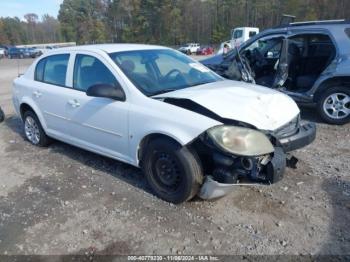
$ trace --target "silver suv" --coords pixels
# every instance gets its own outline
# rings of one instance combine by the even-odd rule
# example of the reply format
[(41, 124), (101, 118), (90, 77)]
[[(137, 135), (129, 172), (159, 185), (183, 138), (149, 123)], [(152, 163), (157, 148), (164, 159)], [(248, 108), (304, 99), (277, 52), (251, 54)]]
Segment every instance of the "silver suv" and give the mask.
[(266, 30), (257, 35), (241, 45), (238, 52), (234, 49), (226, 55), (218, 55), (202, 61), (201, 62), (223, 76), (230, 79), (247, 81), (277, 89), (292, 97), (299, 105), (316, 107), (323, 120), (332, 124), (344, 124), (350, 122), (350, 22), (343, 20), (326, 21), (306, 22), (294, 23)]

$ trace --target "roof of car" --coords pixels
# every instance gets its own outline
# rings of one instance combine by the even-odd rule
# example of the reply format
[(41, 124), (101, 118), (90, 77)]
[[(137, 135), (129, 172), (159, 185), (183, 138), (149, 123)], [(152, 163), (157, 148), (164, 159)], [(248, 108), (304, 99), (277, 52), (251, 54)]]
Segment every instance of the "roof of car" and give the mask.
[(94, 45), (85, 45), (75, 46), (63, 48), (59, 48), (59, 50), (76, 51), (88, 51), (99, 50), (103, 51), (107, 53), (121, 52), (125, 51), (144, 50), (164, 49), (168, 49), (167, 47), (161, 46), (152, 45), (138, 44), (98, 44)]

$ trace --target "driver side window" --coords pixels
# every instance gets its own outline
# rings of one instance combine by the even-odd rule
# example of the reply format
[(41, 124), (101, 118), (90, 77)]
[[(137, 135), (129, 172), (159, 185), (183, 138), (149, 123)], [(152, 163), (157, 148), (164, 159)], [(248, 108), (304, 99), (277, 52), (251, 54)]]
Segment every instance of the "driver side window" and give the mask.
[(114, 86), (119, 85), (116, 79), (109, 69), (97, 58), (89, 55), (77, 54), (75, 60), (74, 71), (73, 88), (82, 91), (86, 92), (88, 88), (94, 85), (101, 84), (106, 84)]

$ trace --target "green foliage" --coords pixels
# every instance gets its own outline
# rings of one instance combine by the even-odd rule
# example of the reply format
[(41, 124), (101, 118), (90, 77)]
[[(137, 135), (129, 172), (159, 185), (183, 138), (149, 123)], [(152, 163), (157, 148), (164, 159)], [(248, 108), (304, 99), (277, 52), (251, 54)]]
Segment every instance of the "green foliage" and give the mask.
[(47, 16), (39, 20), (36, 14), (29, 13), (25, 16), (26, 22), (21, 21), (17, 18), (0, 18), (0, 43), (21, 43), (67, 41), (74, 41), (81, 44), (109, 42), (128, 42), (151, 43), (170, 45), (177, 45), (187, 42), (199, 42), (203, 44), (218, 43), (229, 39), (231, 30), (236, 27), (247, 26), (252, 26), (264, 29), (280, 24), (282, 14), (296, 15), (298, 21), (326, 19), (350, 18), (350, 0), (271, 0), (267, 1), (259, 0), (64, 0), (60, 7), (58, 19)]
[(35, 14), (28, 14), (24, 16), (26, 17), (27, 22), (21, 21), (16, 17), (12, 18), (8, 17), (4, 18), (0, 17), (0, 44), (9, 44), (13, 45), (18, 44), (44, 43), (61, 42), (60, 27), (59, 23), (57, 19), (53, 17), (48, 15), (44, 15), (41, 21), (38, 21), (38, 16)]

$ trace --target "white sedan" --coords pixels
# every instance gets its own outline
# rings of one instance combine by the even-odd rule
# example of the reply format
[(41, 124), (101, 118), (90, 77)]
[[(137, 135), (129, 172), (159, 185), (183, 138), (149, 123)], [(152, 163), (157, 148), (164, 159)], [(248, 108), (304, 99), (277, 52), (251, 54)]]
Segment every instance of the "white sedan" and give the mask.
[(25, 136), (33, 145), (46, 146), (53, 138), (120, 161), (142, 168), (149, 183), (156, 195), (165, 200), (175, 203), (179, 203), (193, 198), (196, 194), (205, 199), (220, 197), (228, 193), (238, 181), (246, 180), (265, 183), (273, 183), (281, 179), (286, 166), (296, 164), (287, 152), (303, 147), (312, 142), (315, 137), (315, 124), (299, 122), (299, 110), (294, 101), (285, 95), (270, 89), (235, 81), (225, 80), (204, 66), (179, 52), (168, 48), (157, 46), (126, 44), (79, 46), (59, 49), (46, 53), (35, 61), (24, 74), (14, 80), (13, 91), (13, 102), (18, 115), (23, 119)]

